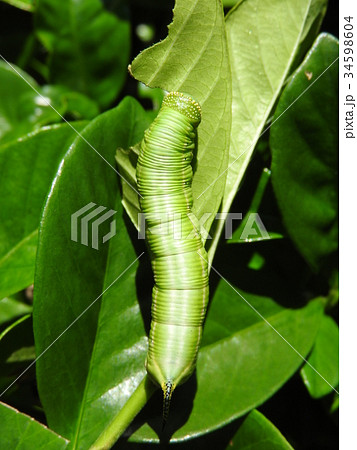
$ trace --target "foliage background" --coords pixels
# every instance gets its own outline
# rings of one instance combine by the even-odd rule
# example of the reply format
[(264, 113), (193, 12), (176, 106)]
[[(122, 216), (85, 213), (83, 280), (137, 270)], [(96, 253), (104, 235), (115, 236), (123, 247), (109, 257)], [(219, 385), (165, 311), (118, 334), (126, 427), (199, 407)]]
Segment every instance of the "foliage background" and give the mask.
[[(38, 15), (34, 21), (33, 14), (0, 2), (0, 52), (7, 60), (16, 64), (36, 80), (40, 90), (46, 85), (68, 84), (68, 90), (50, 88), (41, 92), (49, 95), (60, 112), (70, 120), (76, 119), (75, 129), (80, 130), (102, 111), (115, 107), (127, 94), (139, 99), (142, 105), (149, 111), (160, 99), (160, 93), (156, 99), (139, 89), (137, 81), (126, 74), (126, 65), (147, 46), (166, 38), (168, 25), (172, 19), (173, 2), (163, 1), (125, 1), (105, 0), (104, 7), (128, 26), (120, 31), (127, 34), (128, 46), (119, 54), (117, 67), (112, 66), (110, 59), (106, 70), (104, 54), (101, 67), (89, 48), (84, 51), (89, 60), (81, 61), (76, 58), (66, 74), (61, 71), (61, 58), (66, 58), (69, 50), (66, 32), (54, 42), (48, 39), (48, 14)], [(306, 367), (296, 372), (274, 395), (258, 408), (280, 431), (295, 449), (337, 449), (337, 410), (334, 406), (335, 398), (331, 392), (325, 393), (320, 386), (309, 388), (309, 373)], [(274, 277), (276, 272), (282, 273), (286, 284), (278, 287), (281, 300), (285, 293), (294, 292), (299, 299), (332, 294), (336, 262), (334, 258), (323, 270), (313, 271), (306, 261), (311, 262), (303, 251), (298, 252), (292, 235), (280, 241), (278, 256), (274, 241), (243, 246), (238, 250), (240, 261), (259, 265), (259, 257), (269, 262), (269, 270), (260, 274), (259, 280), (264, 288), (254, 290), (262, 294), (278, 295), (274, 288)], [(1, 342), (3, 347), (1, 386), (5, 388), (33, 357), (33, 337), (31, 333), (31, 292), (22, 290), (1, 303), (2, 320), (0, 332), (7, 331)], [(23, 163), (25, 144), (20, 142), (3, 154), (1, 174), (5, 180), (11, 179), (11, 172), (24, 181), (21, 187), (14, 183), (18, 197), (11, 198), (11, 184), (1, 191), (3, 200), (6, 195), (15, 207), (11, 212), (12, 221), (20, 223), (24, 213), (17, 206), (23, 202), (29, 173), (37, 168), (32, 166), (33, 152), (27, 164)], [(36, 374), (33, 366), (3, 401), (45, 424), (46, 420), (36, 388)], [(44, 194), (54, 176), (52, 167), (60, 161), (73, 132), (64, 124), (55, 129), (57, 146), (52, 147), (53, 137), (49, 141), (53, 154), (48, 156), (48, 167), (41, 167), (41, 180), (33, 191), (33, 216), (41, 210)], [(269, 136), (265, 136), (259, 143), (255, 156), (245, 175), (243, 184), (239, 192), (239, 203), (233, 207), (248, 212), (263, 168), (269, 165)], [(34, 124), (43, 125), (59, 122), (58, 117), (46, 107), (34, 118), (27, 113), (28, 98), (25, 103), (16, 104), (15, 132), (3, 140), (8, 142), (31, 131)], [(243, 419), (239, 418), (222, 428), (187, 443), (175, 444), (183, 448), (229, 448), (234, 435), (242, 426)], [(247, 272), (237, 275), (238, 266), (230, 274), (226, 262), (233, 254), (228, 245), (220, 245), (213, 265), (243, 291), (249, 292), (258, 281)], [(269, 182), (259, 209), (260, 214), (271, 219), (273, 228), (282, 222), (276, 199), (279, 195), (279, 186), (274, 190)], [(337, 24), (338, 2), (330, 2), (321, 30), (338, 36)], [(335, 329), (329, 320), (338, 323), (338, 309), (332, 298), (324, 328), (328, 339)], [(98, 145), (105, 141), (103, 125), (97, 124), (89, 139), (93, 146), (98, 138)], [(76, 83), (82, 66), (93, 68), (89, 76), (83, 76), (89, 82), (86, 87)], [(111, 79), (118, 80), (111, 92), (106, 85), (99, 86), (98, 79)], [(47, 137), (45, 132), (32, 143), (34, 148), (45, 146)], [(81, 159), (78, 164), (86, 164), (89, 170), (96, 165), (95, 158), (89, 157), (85, 162)], [(45, 47), (55, 49), (58, 56), (49, 61)], [(21, 348), (21, 358), (8, 361), (8, 357)], [(149, 122), (149, 115), (141, 118), (141, 125), (144, 130)], [(143, 448), (149, 444), (121, 443), (126, 446)], [(106, 187), (112, 193), (116, 188), (115, 182), (110, 181)], [(14, 88), (14, 101), (20, 97), (19, 86)], [(150, 272), (146, 269), (144, 282), (150, 284)], [(218, 286), (218, 278), (212, 273), (212, 286)], [(55, 289), (51, 277), (45, 289)], [(143, 23), (151, 25), (142, 31), (137, 27)], [(114, 116), (107, 124), (108, 128), (115, 126)], [(95, 37), (95, 31), (83, 29), (83, 34), (92, 33)], [(11, 429), (14, 422), (1, 422)], [(113, 32), (113, 42), (122, 38)], [(12, 323), (16, 334), (8, 333)], [(231, 300), (231, 295), (227, 293), (227, 306)], [(311, 363), (317, 366), (319, 362), (311, 358)], [(104, 193), (103, 204), (109, 204)], [(291, 277), (291, 273), (299, 273), (299, 277)], [(19, 173), (20, 166), (28, 170)], [(271, 136), (278, 142), (283, 138)], [(277, 227), (277, 234), (285, 230)], [(251, 419), (259, 423), (259, 416)], [(322, 347), (327, 345), (321, 337)], [(2, 83), (0, 89), (8, 89)], [(140, 33), (148, 36), (140, 38)], [(130, 225), (125, 218), (130, 233)], [(58, 443), (52, 448), (60, 448)], [(98, 14), (93, 10), (93, 17)]]

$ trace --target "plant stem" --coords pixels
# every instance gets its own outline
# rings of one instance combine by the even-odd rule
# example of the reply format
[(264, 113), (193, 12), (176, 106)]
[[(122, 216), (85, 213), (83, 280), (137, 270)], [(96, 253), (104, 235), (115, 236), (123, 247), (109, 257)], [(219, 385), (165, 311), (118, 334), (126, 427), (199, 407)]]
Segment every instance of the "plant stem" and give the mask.
[(146, 374), (142, 381), (122, 409), (121, 409), (108, 426), (101, 434), (95, 442), (90, 448), (90, 450), (103, 450), (110, 449), (117, 440), (123, 433), (143, 407), (158, 387), (151, 382)]

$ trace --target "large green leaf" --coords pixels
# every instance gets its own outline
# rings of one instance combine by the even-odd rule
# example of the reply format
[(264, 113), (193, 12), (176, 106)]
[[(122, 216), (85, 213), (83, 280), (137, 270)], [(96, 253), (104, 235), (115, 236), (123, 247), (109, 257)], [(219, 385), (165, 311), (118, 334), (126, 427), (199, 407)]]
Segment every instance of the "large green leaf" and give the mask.
[(38, 37), (49, 51), (50, 55), (49, 64), (51, 82), (64, 85), (75, 91), (81, 92), (96, 100), (102, 108), (107, 107), (117, 96), (125, 80), (129, 53), (130, 31), (128, 22), (119, 18), (105, 10), (100, 0), (63, 0), (59, 2), (55, 0), (38, 0), (35, 16), (35, 26)]
[(305, 364), (301, 371), (301, 375), (306, 386), (311, 396), (315, 398), (319, 398), (329, 393), (333, 390), (332, 386), (336, 388), (339, 381), (339, 333), (338, 326), (330, 316), (324, 316), (320, 326), (312, 352), (308, 359), (309, 365)]
[[(137, 263), (128, 268), (136, 256), (123, 222), (117, 175), (113, 168), (115, 164), (115, 151), (118, 146), (127, 148), (142, 138), (146, 123), (137, 122), (137, 117), (144, 117), (142, 108), (133, 99), (127, 98), (118, 107), (103, 114), (93, 121), (81, 134), (100, 152), (105, 161), (88, 146), (82, 139), (78, 138), (63, 159), (43, 213), (36, 267), (34, 306), (34, 330), (37, 354), (44, 352), (57, 338), (61, 336), (37, 361), (38, 388), (49, 424), (53, 429), (71, 439), (81, 448), (88, 448), (108, 421), (130, 394), (131, 383), (136, 383), (144, 371), (143, 359), (146, 351), (146, 335), (135, 292), (135, 270)], [(106, 244), (101, 243), (98, 250), (74, 241), (71, 225), (71, 216), (89, 203), (93, 203), (116, 210), (117, 234)], [(99, 227), (99, 243), (108, 231), (108, 221)], [(141, 346), (137, 346), (138, 358), (131, 344), (141, 338)], [(117, 383), (126, 393), (119, 399)], [(108, 287), (108, 291), (102, 299), (102, 309), (100, 300), (101, 293)], [(92, 220), (87, 227), (93, 226)], [(151, 304), (148, 298), (147, 307)]]
[(159, 87), (168, 91), (179, 91), (191, 94), (202, 106), (202, 121), (198, 129), (198, 140), (197, 161), (192, 186), (194, 202), (193, 211), (199, 220), (206, 213), (210, 214), (204, 225), (208, 230), (220, 205), (226, 178), (222, 176), (210, 191), (203, 194), (204, 190), (227, 168), (231, 115), (231, 82), (222, 6), (218, 0), (200, 0), (189, 3), (184, 0), (177, 0), (174, 10), (174, 19), (169, 28), (169, 33), (166, 39), (144, 51), (132, 62), (131, 71), (136, 78), (151, 87)]
[[(120, 275), (120, 279), (103, 295), (102, 304), (98, 320), (96, 339), (91, 358), (89, 371), (77, 421), (72, 439), (74, 448), (87, 449), (95, 440), (110, 422), (115, 414), (121, 409), (145, 374), (144, 362), (147, 350), (147, 339), (143, 319), (137, 299), (135, 277), (135, 273), (139, 263), (132, 264), (137, 257), (125, 228), (124, 222), (120, 219), (117, 223), (120, 232), (111, 240), (105, 273), (104, 290)], [(152, 300), (149, 296), (143, 306), (146, 310), (146, 319)], [(116, 208), (120, 214), (122, 209), (118, 195)]]
[[(338, 154), (338, 66), (336, 62), (338, 57), (338, 40), (331, 35), (323, 34), (318, 37), (313, 47), (286, 87), (279, 101), (274, 117), (277, 121), (271, 129), (272, 167), (272, 182), (287, 231), (301, 253), (315, 270), (328, 263), (338, 246), (338, 210), (337, 206)], [(286, 109), (301, 95), (301, 96), (287, 112)]]
[(273, 424), (262, 414), (258, 410), (253, 410), (245, 419), (234, 436), (231, 440), (229, 446), (227, 446), (227, 450), (288, 450), (294, 450), (291, 446)]
[[(227, 173), (218, 173), (222, 178), (227, 177), (222, 207), (222, 212), (228, 212), (242, 180), (253, 151), (285, 81), (299, 55), (309, 47), (317, 33), (326, 8), (326, 0), (288, 0), (284, 3), (279, 0), (246, 0), (233, 9), (226, 20), (229, 53), (232, 75), (232, 129), (230, 143), (229, 160)], [(209, 257), (212, 262), (220, 233), (223, 227), (223, 221), (219, 221), (214, 239), (210, 242)], [(207, 193), (212, 191), (216, 184), (212, 184)]]
[(0, 402), (0, 443), (2, 448), (24, 450), (34, 449), (39, 450), (61, 450), (66, 448), (69, 442), (32, 418), (5, 404)]
[[(33, 283), (38, 229), (42, 207), (58, 166), (64, 154), (77, 134), (67, 124), (45, 127), (19, 140), (0, 147), (0, 169), (1, 173), (0, 184), (0, 298), (18, 291)], [(79, 122), (74, 125), (77, 130), (82, 130), (84, 122)]]

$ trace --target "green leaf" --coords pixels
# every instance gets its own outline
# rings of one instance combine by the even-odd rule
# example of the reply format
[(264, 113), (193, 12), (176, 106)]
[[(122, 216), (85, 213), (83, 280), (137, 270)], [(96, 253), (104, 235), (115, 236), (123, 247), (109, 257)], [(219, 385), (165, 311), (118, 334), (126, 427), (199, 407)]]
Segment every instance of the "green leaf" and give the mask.
[(72, 114), (74, 119), (83, 118), (91, 118), (98, 114), (98, 108), (94, 102), (82, 95), (68, 91), (68, 89), (60, 86), (51, 86), (47, 85), (40, 87), (33, 78), (13, 64), (10, 65), (0, 60), (0, 144), (5, 144), (45, 125), (52, 123), (60, 122), (65, 114)]
[(0, 428), (1, 444), (3, 448), (12, 449), (16, 448), (18, 450), (33, 449), (59, 450), (67, 448), (68, 441), (56, 434), (45, 426), (36, 421), (32, 418), (5, 404), (0, 401)]
[(258, 410), (253, 410), (244, 420), (237, 432), (231, 440), (226, 450), (250, 450), (252, 449), (257, 450), (293, 450), (293, 448), (282, 435), (276, 427), (262, 414)]
[(35, 7), (35, 0), (0, 0), (3, 2), (25, 11), (32, 12), (34, 11)]
[(49, 64), (51, 82), (64, 85), (75, 91), (80, 92), (97, 101), (102, 108), (109, 106), (117, 96), (125, 80), (129, 54), (130, 30), (128, 22), (119, 18), (105, 10), (100, 0), (64, 0), (60, 2), (53, 0), (38, 0), (35, 16), (35, 29), (38, 37), (50, 53)]
[(305, 364), (301, 371), (302, 378), (310, 394), (314, 398), (319, 398), (333, 391), (332, 386), (336, 388), (339, 381), (339, 332), (338, 327), (332, 318), (325, 315), (321, 323), (312, 352), (308, 359), (310, 366)]
[(26, 304), (22, 302), (12, 298), (3, 298), (0, 302), (0, 326), (6, 323), (14, 320), (28, 313), (32, 312), (32, 306)]
[[(131, 243), (123, 222), (117, 175), (113, 169), (115, 165), (115, 151), (118, 146), (128, 148), (142, 138), (146, 125), (136, 119), (145, 116), (145, 112), (135, 100), (126, 97), (118, 107), (96, 118), (81, 134), (100, 152), (105, 161), (81, 139), (76, 140), (64, 158), (43, 212), (36, 269), (34, 300), (34, 331), (37, 354), (41, 353), (61, 335), (55, 343), (37, 362), (38, 389), (48, 422), (53, 429), (72, 440), (75, 448), (88, 448), (109, 421), (130, 395), (131, 383), (139, 383), (144, 373), (144, 363), (147, 341), (144, 325), (136, 298), (135, 273), (137, 256)], [(118, 211), (115, 216), (117, 233), (108, 243), (101, 243), (109, 228), (109, 220), (99, 228), (99, 251), (74, 240), (71, 225), (71, 216), (90, 202)], [(100, 301), (101, 292), (108, 289)], [(117, 393), (124, 390), (124, 394), (121, 398)], [(146, 308), (150, 305), (149, 297)]]
[[(230, 143), (228, 170), (226, 174), (218, 173), (227, 179), (222, 206), (222, 212), (228, 212), (244, 176), (248, 164), (260, 135), (285, 82), (301, 52), (310, 46), (320, 26), (326, 7), (326, 0), (288, 0), (283, 3), (279, 0), (248, 0), (238, 4), (229, 14), (226, 21), (229, 53), (232, 75), (232, 129)], [(224, 223), (220, 220), (214, 239), (210, 242), (209, 259), (212, 261)]]
[[(99, 114), (99, 109), (96, 103), (88, 97), (78, 92), (70, 91), (67, 87), (58, 85), (44, 85), (41, 89), (40, 93), (45, 99), (43, 102), (51, 100), (61, 106), (63, 111), (62, 116), (66, 116), (68, 121), (68, 118), (77, 120), (82, 119), (91, 119)], [(53, 111), (53, 116), (58, 120), (58, 116), (57, 112)]]
[(17, 362), (24, 362), (27, 364), (35, 359), (34, 347), (33, 347), (32, 324), (31, 314), (27, 314), (14, 322), (5, 329), (0, 335), (0, 343), (1, 355), (0, 359), (1, 373), (8, 372), (4, 368), (6, 364)]
[[(66, 124), (46, 127), (19, 140), (0, 147), (0, 167), (1, 173), (0, 186), (0, 298), (25, 288), (33, 283), (38, 229), (42, 207), (58, 166), (64, 154), (76, 135), (74, 131)], [(83, 127), (85, 123), (76, 123), (75, 127), (79, 130)]]
[(224, 21), (221, 3), (217, 0), (200, 0), (188, 4), (185, 0), (177, 0), (174, 9), (174, 19), (169, 28), (168, 38), (144, 51), (136, 57), (131, 66), (131, 72), (135, 78), (152, 87), (157, 87), (169, 91), (179, 91), (187, 93), (200, 103), (202, 110), (202, 121), (198, 129), (197, 164), (193, 178), (192, 186), (194, 203), (193, 212), (199, 220), (205, 213), (209, 213), (209, 217), (205, 223), (205, 227), (208, 231), (220, 204), (226, 179), (221, 176), (213, 188), (206, 192), (206, 188), (226, 169), (227, 164), (231, 117), (231, 83)]
[[(116, 278), (121, 276), (109, 290), (103, 295), (102, 304), (98, 320), (96, 339), (90, 361), (90, 368), (82, 401), (79, 415), (72, 438), (73, 448), (87, 449), (110, 422), (115, 414), (121, 409), (131, 395), (130, 387), (135, 387), (140, 383), (146, 373), (144, 363), (147, 350), (147, 338), (143, 320), (137, 300), (135, 281), (135, 272), (139, 265), (135, 261), (137, 257), (125, 228), (124, 222), (120, 220), (117, 225), (121, 231), (111, 240), (107, 262), (103, 289), (107, 288)], [(116, 208), (119, 213), (123, 213), (118, 196)], [(147, 298), (147, 310), (150, 306), (150, 298)]]
[[(36, 90), (40, 89), (35, 80), (12, 63), (11, 66), (0, 60), (0, 134), (1, 144), (26, 134), (34, 129), (52, 121), (54, 119), (57, 121), (61, 119), (57, 115), (54, 117), (54, 112), (48, 105), (44, 104), (42, 100), (30, 86), (33, 86)], [(62, 114), (63, 110), (56, 103), (56, 106)]]
[[(300, 252), (313, 269), (317, 270), (325, 265), (330, 264), (338, 244), (337, 194), (338, 166), (338, 66), (336, 62), (338, 56), (338, 40), (330, 35), (321, 33), (304, 61), (294, 74), (284, 91), (279, 101), (274, 117), (277, 121), (271, 129), (272, 167), (272, 182), (287, 231)], [(301, 96), (287, 112), (286, 109), (301, 95)]]
[(73, 92), (66, 90), (63, 94), (63, 100), (67, 103), (66, 112), (72, 116), (75, 120), (84, 119), (91, 119), (95, 117), (99, 114), (99, 109), (96, 103), (92, 100), (86, 96), (77, 92)]

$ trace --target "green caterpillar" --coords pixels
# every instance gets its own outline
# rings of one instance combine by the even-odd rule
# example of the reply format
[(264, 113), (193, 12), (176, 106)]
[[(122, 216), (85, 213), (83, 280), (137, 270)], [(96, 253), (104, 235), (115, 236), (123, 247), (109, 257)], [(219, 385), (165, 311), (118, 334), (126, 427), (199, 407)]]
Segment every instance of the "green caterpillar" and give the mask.
[[(209, 293), (207, 255), (200, 235), (190, 214), (193, 202), (191, 185), (193, 172), (191, 164), (195, 147), (196, 129), (201, 119), (201, 109), (198, 103), (184, 93), (172, 92), (165, 97), (157, 117), (146, 132), (142, 142), (136, 170), (141, 209), (146, 218), (146, 238), (151, 254), (151, 260), (155, 281), (152, 298), (152, 317), (146, 368), (150, 378), (161, 386), (164, 398), (163, 413), (164, 424), (167, 419), (171, 396), (176, 386), (186, 381), (195, 369)], [(182, 236), (178, 239), (174, 230), (177, 221), (180, 216)], [(163, 235), (162, 226), (167, 226), (167, 232)]]

